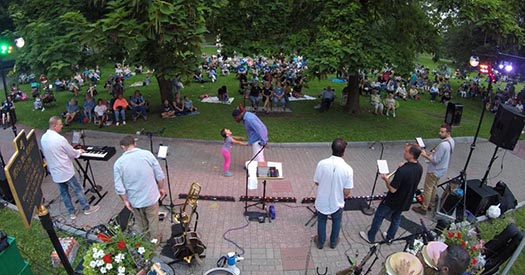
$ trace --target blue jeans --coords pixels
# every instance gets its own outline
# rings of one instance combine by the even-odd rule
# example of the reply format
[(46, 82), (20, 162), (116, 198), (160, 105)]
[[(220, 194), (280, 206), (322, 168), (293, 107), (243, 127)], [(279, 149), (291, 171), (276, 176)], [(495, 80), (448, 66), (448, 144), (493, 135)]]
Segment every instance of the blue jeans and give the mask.
[(69, 213), (72, 214), (75, 212), (75, 209), (70, 196), (69, 192), (69, 188), (71, 187), (83, 210), (87, 210), (90, 206), (84, 194), (83, 188), (80, 184), (74, 175), (70, 180), (61, 183), (57, 183), (63, 201)]
[(325, 215), (317, 211), (318, 221), (317, 229), (318, 233), (318, 239), (319, 245), (323, 246), (326, 239), (326, 225), (328, 216), (331, 216), (332, 220), (332, 228), (330, 238), (330, 243), (331, 247), (336, 246), (340, 231), (342, 222), (343, 210), (341, 207), (340, 209), (330, 215)]
[(384, 219), (391, 215), (391, 223), (388, 229), (387, 234), (387, 239), (390, 240), (394, 239), (396, 233), (399, 227), (401, 219), (401, 215), (402, 211), (398, 210), (391, 209), (390, 207), (383, 203), (381, 203), (377, 209), (373, 219), (371, 227), (368, 233), (368, 238), (370, 242), (375, 242), (375, 237), (380, 228), (381, 225)]
[(125, 121), (126, 119), (125, 111), (123, 108), (122, 110), (118, 111), (120, 110), (115, 110), (114, 113), (115, 118), (116, 122), (117, 122), (121, 121), (119, 119), (119, 115), (122, 119), (122, 121)]

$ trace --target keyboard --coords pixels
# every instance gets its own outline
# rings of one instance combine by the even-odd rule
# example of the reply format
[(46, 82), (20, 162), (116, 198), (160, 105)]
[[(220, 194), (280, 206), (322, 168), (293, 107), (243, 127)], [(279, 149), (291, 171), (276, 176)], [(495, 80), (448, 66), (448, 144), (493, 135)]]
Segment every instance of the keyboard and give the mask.
[(103, 146), (83, 146), (83, 149), (87, 152), (80, 154), (80, 159), (108, 161), (114, 154), (115, 156), (116, 151), (115, 147)]

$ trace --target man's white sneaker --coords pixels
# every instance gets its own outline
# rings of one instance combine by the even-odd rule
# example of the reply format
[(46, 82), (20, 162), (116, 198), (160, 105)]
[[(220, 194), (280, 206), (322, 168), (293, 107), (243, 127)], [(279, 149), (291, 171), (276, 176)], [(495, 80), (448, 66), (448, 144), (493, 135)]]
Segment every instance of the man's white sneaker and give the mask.
[(94, 206), (90, 206), (88, 209), (84, 210), (84, 214), (87, 215), (89, 215), (96, 212), (100, 209), (100, 206), (98, 205)]

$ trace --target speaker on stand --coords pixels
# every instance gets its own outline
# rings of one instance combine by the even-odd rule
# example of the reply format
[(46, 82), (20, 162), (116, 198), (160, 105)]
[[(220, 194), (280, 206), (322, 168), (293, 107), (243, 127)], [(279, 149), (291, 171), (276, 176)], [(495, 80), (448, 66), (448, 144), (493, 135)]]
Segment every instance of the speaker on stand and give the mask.
[(458, 126), (460, 125), (463, 109), (463, 105), (455, 103), (449, 102), (448, 101), (444, 122), (449, 125), (454, 126)]
[(524, 127), (525, 123), (525, 115), (520, 112), (517, 108), (510, 105), (505, 104), (501, 104), (497, 112), (492, 126), (490, 132), (490, 137), (489, 141), (498, 146), (499, 147), (510, 150), (514, 150), (514, 148)]

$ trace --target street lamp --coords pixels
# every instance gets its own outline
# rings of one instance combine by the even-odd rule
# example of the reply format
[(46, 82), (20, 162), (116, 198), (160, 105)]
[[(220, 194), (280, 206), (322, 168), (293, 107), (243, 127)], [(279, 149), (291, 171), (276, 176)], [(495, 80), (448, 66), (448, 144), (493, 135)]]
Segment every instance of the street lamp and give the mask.
[[(2, 82), (4, 87), (5, 97), (7, 101), (8, 94), (8, 90), (6, 81), (5, 76), (5, 69), (10, 69), (14, 64), (14, 62), (6, 62), (5, 63), (4, 58), (9, 55), (13, 53), (13, 48), (12, 43), (10, 43), (6, 41), (1, 41), (0, 39), (0, 69), (2, 78)], [(21, 37), (19, 37), (14, 40), (14, 43), (17, 48), (22, 48), (25, 44), (25, 40)]]

